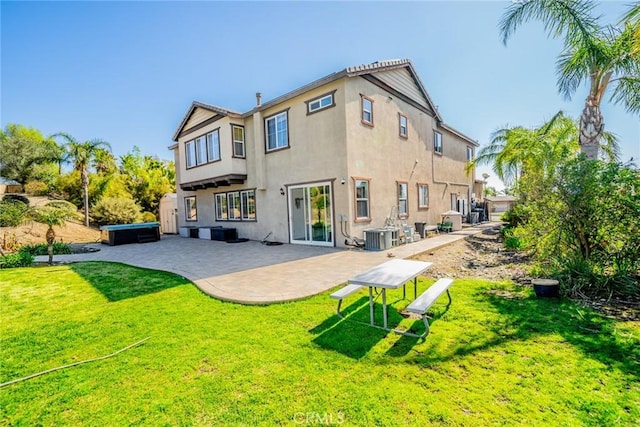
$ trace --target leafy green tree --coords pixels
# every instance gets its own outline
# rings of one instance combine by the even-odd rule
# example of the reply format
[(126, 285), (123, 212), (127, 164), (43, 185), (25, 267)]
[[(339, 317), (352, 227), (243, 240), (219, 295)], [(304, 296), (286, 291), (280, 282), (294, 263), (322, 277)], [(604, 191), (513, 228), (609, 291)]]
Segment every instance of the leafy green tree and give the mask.
[(29, 216), (33, 221), (47, 225), (48, 229), (46, 233), (46, 240), (48, 247), (49, 264), (53, 265), (53, 247), (56, 235), (53, 227), (65, 225), (67, 219), (71, 217), (72, 213), (67, 209), (63, 209), (52, 206), (44, 206), (40, 207), (34, 207), (29, 212)]
[(564, 46), (557, 63), (558, 90), (569, 99), (583, 83), (587, 82), (589, 89), (580, 121), (579, 140), (581, 151), (591, 159), (597, 158), (604, 130), (604, 122), (600, 107), (602, 101), (608, 88), (612, 87), (611, 100), (615, 103), (621, 103), (630, 113), (640, 113), (640, 56), (631, 54), (637, 29), (628, 22), (621, 28), (600, 25), (598, 16), (593, 16), (594, 2), (581, 0), (528, 0), (514, 2), (508, 7), (500, 23), (500, 30), (503, 42), (506, 43), (520, 25), (531, 20), (537, 20), (542, 22), (549, 36), (554, 37), (564, 36)]
[(87, 141), (79, 141), (70, 135), (65, 133), (60, 133), (53, 136), (60, 137), (66, 141), (67, 150), (69, 154), (69, 158), (73, 163), (74, 170), (80, 171), (83, 196), (84, 222), (85, 226), (89, 227), (89, 196), (88, 192), (89, 180), (89, 167), (99, 151), (106, 149), (111, 149), (110, 144), (100, 139), (95, 139)]
[(43, 164), (47, 164), (54, 161), (59, 148), (53, 139), (44, 137), (39, 130), (21, 125), (17, 124), (7, 124), (4, 130), (0, 131), (0, 175), (23, 184), (34, 178), (34, 167)]
[(173, 162), (164, 162), (149, 156), (142, 155), (137, 145), (133, 150), (120, 158), (121, 165), (120, 171), (124, 178), (125, 186), (135, 201), (141, 206), (142, 210), (154, 213), (157, 216), (159, 212), (159, 203), (164, 194), (170, 193), (175, 191), (175, 168)]

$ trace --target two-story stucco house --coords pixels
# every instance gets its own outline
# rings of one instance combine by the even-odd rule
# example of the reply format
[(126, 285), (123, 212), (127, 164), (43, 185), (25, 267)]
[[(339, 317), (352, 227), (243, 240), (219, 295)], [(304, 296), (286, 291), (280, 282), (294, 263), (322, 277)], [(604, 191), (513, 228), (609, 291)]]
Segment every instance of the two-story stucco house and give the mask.
[(362, 237), (365, 229), (383, 226), (387, 217), (394, 216), (399, 223), (425, 222), (432, 224), (441, 221), (442, 212), (463, 209), (474, 190), (474, 176), (465, 173), (465, 164), (474, 154), (477, 143), (444, 122), (409, 60), (392, 60), (348, 68), (329, 75), (263, 104), (258, 93), (256, 107), (244, 113), (194, 101), (173, 136), (178, 188), (179, 226), (223, 226), (236, 228), (240, 237), (259, 240), (272, 233), (270, 239), (287, 243), (345, 247), (345, 235)]

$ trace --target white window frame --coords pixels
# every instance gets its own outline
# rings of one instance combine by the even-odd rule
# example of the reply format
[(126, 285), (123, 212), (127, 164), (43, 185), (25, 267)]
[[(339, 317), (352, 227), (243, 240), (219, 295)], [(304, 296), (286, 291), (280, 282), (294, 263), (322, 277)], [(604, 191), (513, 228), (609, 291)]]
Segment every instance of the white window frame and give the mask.
[[(371, 219), (370, 204), (370, 180), (361, 178), (354, 178), (354, 187), (355, 209), (355, 217), (356, 221), (367, 221)], [(367, 216), (358, 216), (359, 211), (358, 208), (358, 204), (365, 202)], [(359, 187), (360, 189), (360, 184), (365, 184), (364, 188), (366, 192), (365, 197), (359, 197), (358, 192)]]
[[(264, 119), (265, 131), (265, 135), (266, 151), (269, 152), (287, 148), (289, 147), (288, 122), (288, 111), (283, 111)], [(273, 135), (269, 133), (269, 124), (272, 120), (274, 124), (274, 131)], [(269, 147), (272, 135), (275, 139), (275, 143), (272, 148)], [(278, 126), (280, 123), (281, 127), (284, 122), (284, 129), (279, 129)], [(280, 138), (279, 135), (284, 135), (284, 138)], [(283, 118), (284, 120), (278, 121)]]
[[(366, 125), (373, 126), (374, 124), (373, 105), (374, 101), (366, 96), (361, 94), (361, 122)], [(366, 119), (366, 114), (368, 114), (370, 118)], [(368, 109), (365, 104), (365, 103), (369, 104)]]
[[(405, 114), (399, 113), (399, 136), (403, 138), (408, 138), (408, 118)], [(404, 124), (403, 122), (404, 119)]]
[[(240, 158), (246, 158), (245, 147), (245, 130), (244, 126), (232, 124), (231, 126), (232, 132), (233, 156)], [(236, 139), (236, 129), (241, 130), (242, 134), (242, 139)], [(242, 148), (241, 149), (241, 153), (239, 153), (238, 147)]]
[(207, 147), (205, 134), (201, 136), (194, 139), (196, 155), (196, 166), (198, 166), (207, 163)]
[(227, 201), (227, 197), (226, 193), (215, 193), (216, 213), (216, 220), (221, 221), (227, 221), (228, 219)]
[[(185, 204), (185, 221), (197, 221), (197, 203), (196, 196), (188, 196), (184, 198)], [(193, 215), (191, 214), (193, 210)]]
[(418, 194), (418, 208), (420, 209), (424, 209), (429, 207), (429, 188), (428, 184), (420, 183), (417, 184)]
[(185, 154), (186, 168), (191, 168), (196, 166), (196, 158), (195, 143), (193, 140), (185, 143)]
[(330, 93), (315, 99), (308, 102), (308, 113), (310, 114), (334, 106), (333, 93)]
[(434, 152), (441, 154), (443, 153), (443, 143), (442, 134), (439, 132), (434, 130)]
[(220, 150), (220, 146), (219, 129), (215, 129), (215, 130), (211, 132), (206, 135), (207, 160), (207, 162), (212, 162), (221, 160)]
[[(240, 191), (236, 191), (227, 193), (228, 220), (232, 221), (236, 221), (241, 219), (242, 213), (241, 215)], [(237, 209), (237, 215), (235, 214)]]
[[(241, 216), (241, 220), (252, 221), (256, 221), (256, 211), (255, 190), (245, 190), (240, 192)], [(249, 203), (251, 199), (254, 203)]]
[(472, 161), (474, 157), (474, 155), (473, 148), (471, 146), (467, 146), (467, 161)]
[(408, 183), (399, 181), (397, 183), (397, 192), (398, 218), (404, 219), (408, 217), (409, 206), (408, 199)]

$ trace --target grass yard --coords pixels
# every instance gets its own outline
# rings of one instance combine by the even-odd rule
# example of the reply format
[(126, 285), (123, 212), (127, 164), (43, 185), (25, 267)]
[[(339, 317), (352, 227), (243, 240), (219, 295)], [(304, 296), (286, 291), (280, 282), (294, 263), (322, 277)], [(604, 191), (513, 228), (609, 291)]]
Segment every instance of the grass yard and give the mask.
[[(305, 424), (380, 425), (638, 425), (640, 421), (640, 324), (616, 322), (569, 302), (536, 299), (531, 290), (511, 284), (457, 279), (451, 290), (453, 305), (445, 312), (446, 295), (433, 308), (432, 332), (424, 342), (336, 318), (334, 301), (325, 294), (298, 302), (260, 307), (220, 302), (205, 295), (187, 281), (175, 275), (110, 263), (93, 262), (61, 266), (0, 270), (0, 383), (62, 365), (105, 355), (149, 336), (151, 340), (112, 358), (59, 371), (0, 389), (0, 420), (7, 425), (287, 425)], [(345, 300), (346, 312), (353, 318), (368, 321), (366, 290)], [(404, 309), (408, 301), (398, 301), (402, 291), (389, 292), (394, 309), (390, 313), (391, 324), (420, 327), (421, 321), (402, 318), (395, 309)], [(419, 292), (434, 280), (422, 278)]]

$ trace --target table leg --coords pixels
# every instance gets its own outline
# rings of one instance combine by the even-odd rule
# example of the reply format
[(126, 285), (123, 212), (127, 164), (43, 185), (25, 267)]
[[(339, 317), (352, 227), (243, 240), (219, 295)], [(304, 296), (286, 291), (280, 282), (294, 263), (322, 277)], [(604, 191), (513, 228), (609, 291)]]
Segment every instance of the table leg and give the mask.
[(418, 277), (414, 278), (414, 300), (417, 299), (417, 278)]
[(370, 320), (371, 326), (374, 326), (374, 312), (373, 293), (373, 289), (370, 285), (369, 290), (369, 295), (370, 315)]
[(386, 293), (386, 288), (382, 288), (383, 309), (383, 314), (384, 328), (385, 330), (388, 329), (387, 323), (388, 325), (387, 316), (387, 312)]
[(403, 286), (403, 300), (407, 299), (406, 298), (406, 283), (404, 283)]

